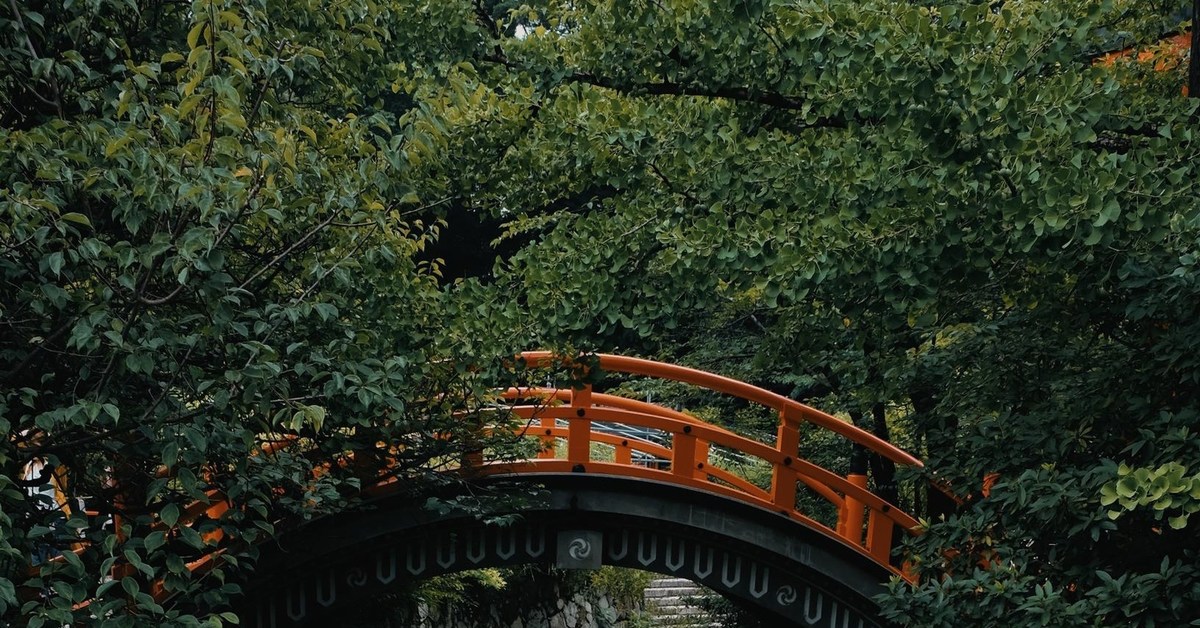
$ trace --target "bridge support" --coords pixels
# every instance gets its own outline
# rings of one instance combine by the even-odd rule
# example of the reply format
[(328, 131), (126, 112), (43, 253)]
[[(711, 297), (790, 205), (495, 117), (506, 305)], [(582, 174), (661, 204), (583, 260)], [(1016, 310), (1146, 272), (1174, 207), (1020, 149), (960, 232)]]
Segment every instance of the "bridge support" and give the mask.
[(522, 512), (517, 525), (488, 526), (466, 513), (438, 515), (411, 506), (411, 499), (383, 499), (365, 510), (318, 520), (283, 537), (278, 545), (265, 549), (258, 571), (263, 577), (249, 586), (242, 622), (254, 628), (328, 625), (330, 619), (396, 585), (461, 570), (532, 563), (590, 568), (602, 564), (629, 567), (687, 578), (759, 609), (777, 626), (870, 628), (883, 626), (871, 597), (880, 592), (889, 572), (858, 552), (775, 513), (722, 497), (665, 483), (572, 473), (495, 479), (491, 482), (535, 484), (547, 489), (548, 499)]

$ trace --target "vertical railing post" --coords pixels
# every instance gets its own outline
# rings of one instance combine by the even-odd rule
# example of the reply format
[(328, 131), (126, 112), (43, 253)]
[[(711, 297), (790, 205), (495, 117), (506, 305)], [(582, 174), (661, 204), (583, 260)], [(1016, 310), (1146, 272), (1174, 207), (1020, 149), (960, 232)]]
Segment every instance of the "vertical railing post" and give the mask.
[(629, 444), (628, 439), (623, 439), (621, 444), (614, 446), (614, 459), (617, 464), (624, 465), (632, 465), (632, 448)]
[(570, 405), (576, 415), (570, 419), (568, 434), (568, 460), (572, 462), (583, 463), (590, 461), (590, 447), (591, 421), (587, 417), (587, 411), (592, 405), (591, 397), (592, 389), (589, 384), (577, 389), (572, 388)]
[(482, 443), (484, 439), (484, 424), (482, 416), (478, 416), (468, 428), (468, 432), (464, 438), (463, 449), (460, 462), (462, 468), (468, 470), (482, 468), (484, 461), (484, 453)]
[(776, 447), (783, 456), (781, 464), (776, 465), (773, 472), (771, 494), (773, 503), (778, 507), (789, 512), (795, 509), (797, 474), (792, 464), (799, 454), (800, 430), (800, 415), (788, 405), (780, 411), (780, 420), (777, 431)]
[[(885, 515), (885, 511), (871, 509), (867, 525), (867, 539), (866, 548), (869, 554), (879, 562), (886, 565), (890, 563), (891, 545), (895, 526), (893, 520)], [(886, 503), (884, 509), (891, 508)]]
[(708, 466), (709, 460), (710, 444), (708, 441), (696, 440), (695, 447), (695, 468), (698, 470), (697, 477), (702, 480), (707, 479), (707, 472), (703, 469)]
[[(844, 501), (844, 505), (839, 515), (838, 530), (844, 538), (857, 545), (861, 546), (863, 542), (864, 503), (847, 493)], [(866, 475), (861, 473), (850, 473), (847, 477), (848, 482), (865, 490), (868, 485), (868, 479)]]
[(691, 433), (693, 428), (689, 425), (685, 425), (680, 432), (672, 435), (672, 451), (671, 470), (674, 475), (687, 478), (693, 478), (695, 473), (697, 442), (695, 437)]
[[(108, 470), (110, 474), (106, 481), (107, 487), (111, 490), (112, 508), (112, 523), (117, 545), (116, 551), (122, 551), (124, 545), (129, 539), (125, 529), (128, 519), (132, 528), (132, 511), (146, 502), (142, 493), (132, 478), (136, 477), (134, 468), (122, 459), (114, 460)], [(120, 580), (137, 572), (132, 565), (123, 560), (118, 560), (111, 566), (109, 575), (115, 580)]]
[[(541, 448), (538, 454), (538, 459), (553, 459), (557, 457), (555, 446), (556, 440), (553, 435), (553, 430), (556, 426), (556, 420), (551, 417), (542, 416), (539, 420), (539, 427), (541, 431), (539, 435)], [(547, 400), (547, 404), (552, 403)]]
[[(837, 530), (840, 535), (852, 543), (860, 547), (864, 545), (863, 533), (864, 513), (865, 503), (850, 494), (846, 494), (839, 515)], [(850, 466), (847, 478), (849, 483), (859, 488), (866, 490), (868, 486), (868, 452), (861, 446), (855, 445), (852, 450), (850, 460)]]

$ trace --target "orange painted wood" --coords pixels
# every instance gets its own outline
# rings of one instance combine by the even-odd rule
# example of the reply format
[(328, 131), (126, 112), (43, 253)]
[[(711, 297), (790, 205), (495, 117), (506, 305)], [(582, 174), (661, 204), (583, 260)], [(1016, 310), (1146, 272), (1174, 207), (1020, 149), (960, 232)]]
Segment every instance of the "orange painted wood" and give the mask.
[[(844, 514), (839, 522), (844, 536), (853, 543), (862, 543), (864, 512), (864, 504), (852, 496), (846, 496), (843, 510)], [(868, 479), (866, 475), (860, 474), (851, 474), (846, 477), (849, 482), (866, 490), (868, 485)]]
[[(692, 424), (666, 418), (625, 411), (596, 407), (589, 412), (590, 419), (647, 427), (673, 433), (682, 431), (684, 425), (690, 425), (695, 437), (731, 449), (762, 458), (774, 465), (782, 465), (784, 456), (777, 449), (740, 436), (729, 436), (727, 432), (712, 429), (705, 424)], [(862, 488), (855, 486), (843, 477), (798, 457), (791, 462), (800, 479), (816, 489), (823, 485), (828, 491), (856, 497), (868, 507), (882, 509), (886, 503), (881, 498)], [(526, 419), (531, 413), (558, 418), (570, 419), (569, 410), (564, 408), (528, 407), (517, 406), (510, 410)], [(897, 525), (906, 528), (914, 528), (918, 524), (911, 516), (888, 505), (888, 517), (894, 518)], [(842, 499), (834, 497), (833, 503), (839, 506)]]
[(792, 417), (792, 413), (786, 408), (780, 411), (781, 418), (777, 430), (777, 448), (782, 457), (780, 463), (774, 465), (772, 480), (772, 500), (779, 508), (795, 509), (798, 476), (793, 463), (799, 458), (799, 425), (797, 420)]
[[(715, 391), (732, 395), (779, 410), (790, 409), (800, 414), (804, 420), (839, 434), (897, 463), (917, 467), (924, 466), (921, 461), (906, 452), (871, 434), (833, 416), (785, 397), (750, 384), (715, 374), (686, 367), (637, 358), (607, 354), (596, 354), (600, 365), (603, 370), (655, 377), (688, 383)], [(549, 365), (555, 355), (547, 351), (531, 351), (520, 354), (529, 366), (535, 367)]]
[(866, 550), (876, 561), (886, 565), (896, 571), (890, 564), (891, 544), (895, 525), (895, 521), (889, 517), (883, 512), (872, 509), (869, 516), (867, 526), (867, 539)]
[[(651, 442), (598, 432), (592, 432), (591, 442), (612, 445), (616, 453), (614, 463), (632, 465), (632, 452), (636, 451), (658, 459), (669, 460), (673, 457), (671, 450)], [(706, 464), (702, 474), (708, 476), (714, 480), (725, 483), (741, 491), (762, 499), (769, 499), (769, 492), (724, 469)], [(551, 430), (552, 437), (567, 437), (567, 428), (556, 427)], [(517, 433), (522, 434), (524, 430), (518, 429)], [(557, 459), (554, 455), (550, 459)]]
[(591, 388), (589, 386), (584, 388), (571, 391), (570, 409), (576, 416), (570, 423), (568, 442), (568, 459), (574, 462), (586, 462), (590, 460), (591, 430), (591, 422), (585, 418), (592, 404), (591, 399)]
[(691, 478), (696, 476), (696, 439), (689, 434), (680, 433), (673, 435), (671, 465), (671, 472), (677, 476)]

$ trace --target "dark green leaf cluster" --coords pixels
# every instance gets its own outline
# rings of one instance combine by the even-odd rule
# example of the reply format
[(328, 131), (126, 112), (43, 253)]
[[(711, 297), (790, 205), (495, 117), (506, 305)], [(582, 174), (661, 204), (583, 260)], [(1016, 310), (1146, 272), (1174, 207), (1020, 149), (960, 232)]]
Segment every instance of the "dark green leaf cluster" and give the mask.
[[(456, 413), (476, 406), (495, 353), (486, 336), (469, 345), (447, 330), (454, 308), (439, 284), (439, 264), (422, 254), (440, 228), (416, 165), (433, 150), (431, 131), (391, 86), (399, 63), (383, 46), (409, 35), (398, 6), (366, 0), (330, 5), (302, 2), (20, 2), (0, 10), (0, 332), (0, 555), (0, 624), (215, 625), (236, 620), (217, 612), (239, 592), (238, 579), (253, 563), (253, 545), (284, 524), (348, 508), (362, 483), (389, 474), (405, 477), (411, 488), (446, 480), (465, 450), (504, 449)], [(231, 508), (198, 513), (188, 505), (221, 502)], [(204, 556), (216, 556), (204, 570), (193, 569)]]

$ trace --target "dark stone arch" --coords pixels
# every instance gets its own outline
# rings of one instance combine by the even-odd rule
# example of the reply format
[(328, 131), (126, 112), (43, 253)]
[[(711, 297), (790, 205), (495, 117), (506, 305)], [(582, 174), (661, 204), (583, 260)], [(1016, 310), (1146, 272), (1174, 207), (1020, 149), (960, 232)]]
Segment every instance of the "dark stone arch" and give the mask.
[(780, 515), (721, 496), (659, 482), (585, 474), (521, 475), (517, 480), (544, 487), (548, 498), (522, 513), (517, 523), (504, 527), (483, 524), (475, 518), (458, 514), (442, 515), (413, 506), (411, 499), (380, 499), (364, 510), (317, 520), (284, 535), (277, 544), (263, 548), (257, 579), (246, 586), (247, 595), (239, 612), (243, 624), (254, 628), (336, 625), (339, 611), (403, 583), (470, 569), (536, 563), (588, 569), (611, 564), (686, 578), (753, 606), (785, 625), (818, 628), (864, 628), (883, 625), (871, 596), (881, 592), (889, 574), (883, 567), (838, 541)]

